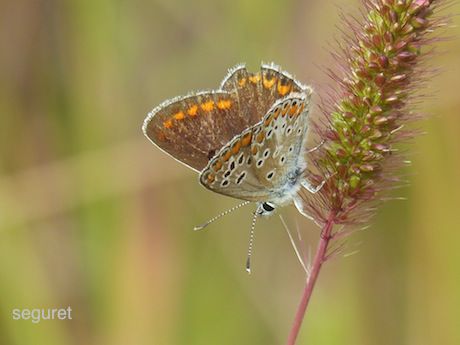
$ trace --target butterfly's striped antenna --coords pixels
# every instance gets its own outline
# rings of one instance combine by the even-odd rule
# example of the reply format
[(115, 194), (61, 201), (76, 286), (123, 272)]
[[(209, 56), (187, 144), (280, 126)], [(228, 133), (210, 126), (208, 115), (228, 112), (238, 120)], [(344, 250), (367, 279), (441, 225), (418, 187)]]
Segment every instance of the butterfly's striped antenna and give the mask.
[(210, 224), (224, 216), (240, 208), (241, 207), (246, 205), (250, 203), (250, 201), (246, 201), (233, 207), (232, 208), (225, 211), (212, 218), (206, 222), (201, 225), (193, 227), (195, 231), (201, 230), (208, 226)]
[(279, 215), (280, 219), (289, 237), (290, 241), (292, 245), (296, 255), (302, 267), (308, 276), (310, 273), (305, 264), (301, 256), (297, 246), (291, 233), (284, 219), (280, 213)]
[(246, 263), (246, 270), (250, 275), (251, 271), (251, 259), (253, 247), (254, 239), (254, 234), (255, 226), (257, 218), (260, 215), (256, 212), (254, 212), (250, 233), (249, 240), (248, 251)]

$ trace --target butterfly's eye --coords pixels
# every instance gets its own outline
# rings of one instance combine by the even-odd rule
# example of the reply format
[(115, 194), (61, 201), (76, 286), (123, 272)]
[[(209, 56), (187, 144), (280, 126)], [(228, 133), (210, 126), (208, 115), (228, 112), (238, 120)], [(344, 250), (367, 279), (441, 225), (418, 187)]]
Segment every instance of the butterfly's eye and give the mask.
[(274, 211), (275, 207), (272, 203), (267, 202), (263, 202), (265, 203), (262, 203), (262, 209), (266, 212), (270, 212)]

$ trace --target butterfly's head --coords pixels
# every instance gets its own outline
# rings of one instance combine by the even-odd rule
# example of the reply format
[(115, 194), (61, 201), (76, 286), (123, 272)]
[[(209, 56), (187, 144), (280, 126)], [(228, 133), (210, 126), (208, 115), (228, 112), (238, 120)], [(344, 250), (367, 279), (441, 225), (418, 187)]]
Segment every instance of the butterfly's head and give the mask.
[(269, 216), (273, 214), (276, 208), (276, 206), (274, 203), (270, 202), (259, 202), (255, 213), (259, 216)]

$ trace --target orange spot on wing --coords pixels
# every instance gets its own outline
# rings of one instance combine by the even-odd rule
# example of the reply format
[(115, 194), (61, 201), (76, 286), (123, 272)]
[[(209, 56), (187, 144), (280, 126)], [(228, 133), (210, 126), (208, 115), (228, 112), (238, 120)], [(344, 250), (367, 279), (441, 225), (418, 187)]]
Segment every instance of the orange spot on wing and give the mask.
[(174, 119), (179, 120), (183, 120), (185, 116), (183, 112), (181, 111), (173, 115)]
[(215, 170), (216, 172), (220, 170), (222, 167), (222, 162), (219, 160), (217, 160), (213, 165), (214, 172)]
[(283, 96), (287, 94), (290, 90), (291, 89), (291, 85), (288, 84), (286, 85), (281, 84), (281, 81), (278, 81), (277, 88), (278, 93)]
[(270, 89), (275, 83), (276, 82), (276, 78), (274, 77), (271, 79), (267, 79), (265, 76), (263, 79), (263, 84), (266, 89)]
[(289, 111), (289, 116), (291, 117), (295, 115), (298, 109), (298, 106), (296, 105), (294, 106), (292, 106)]
[(246, 83), (246, 78), (241, 78), (243, 79), (238, 80), (238, 83), (240, 87), (243, 87)]
[(163, 122), (163, 126), (168, 129), (172, 128), (173, 127), (173, 123), (172, 120), (168, 120)]
[(259, 74), (255, 74), (255, 75), (249, 77), (250, 82), (255, 83), (253, 84), (257, 83), (260, 79), (260, 75)]
[(268, 127), (272, 121), (273, 119), (273, 115), (269, 115), (271, 116), (267, 117), (267, 119), (265, 119), (264, 123), (265, 127)]
[(279, 107), (275, 109), (274, 116), (275, 121), (278, 117), (280, 113), (281, 109), (280, 107)]
[(253, 155), (257, 154), (258, 150), (256, 146), (253, 146), (251, 150), (251, 152)]
[(212, 111), (214, 108), (214, 101), (211, 100), (206, 102), (200, 105), (203, 110), (207, 112)]
[(244, 147), (248, 147), (252, 140), (252, 132), (248, 132), (250, 133), (245, 134), (241, 140), (241, 145)]
[(207, 179), (208, 183), (210, 183), (214, 182), (215, 178), (215, 177), (214, 175), (210, 173), (209, 175), (208, 173)]
[(241, 146), (241, 142), (239, 139), (232, 147), (232, 152), (235, 156), (240, 150)]
[(197, 115), (198, 107), (197, 105), (193, 105), (187, 110), (187, 114), (190, 116), (195, 116)]
[(281, 113), (283, 118), (284, 117), (285, 117), (289, 109), (289, 108), (287, 105), (285, 108), (284, 106)]
[(229, 160), (229, 159), (232, 155), (232, 153), (229, 149), (223, 156), (223, 159), (225, 162)]
[(229, 101), (228, 99), (226, 100), (222, 100), (218, 101), (217, 106), (219, 109), (224, 110), (230, 108), (232, 103), (230, 99)]

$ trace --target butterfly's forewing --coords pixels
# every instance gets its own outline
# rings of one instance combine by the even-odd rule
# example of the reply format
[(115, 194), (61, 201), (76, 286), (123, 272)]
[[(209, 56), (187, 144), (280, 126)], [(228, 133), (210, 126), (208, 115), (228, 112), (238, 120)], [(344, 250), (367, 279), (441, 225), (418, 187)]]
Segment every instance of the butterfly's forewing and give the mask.
[(243, 113), (239, 111), (237, 98), (235, 92), (231, 93), (226, 91), (213, 91), (195, 94), (170, 100), (162, 104), (153, 110), (144, 121), (143, 130), (146, 136), (161, 149), (195, 170), (200, 171), (206, 166), (210, 158), (236, 135), (249, 127), (248, 120)]
[(303, 145), (307, 128), (308, 113), (309, 109), (310, 92), (294, 93), (276, 102), (259, 123), (237, 136), (220, 150), (216, 156), (212, 159), (200, 175), (200, 182), (207, 188), (218, 193), (241, 199), (253, 201), (264, 201), (271, 200), (282, 194), (291, 174), (300, 167), (304, 169)]
[(232, 92), (236, 91), (240, 111), (245, 114), (245, 117), (249, 119), (250, 124), (253, 125), (260, 121), (275, 102), (293, 92), (303, 93), (309, 88), (297, 82), (288, 72), (284, 72), (277, 66), (273, 64), (263, 64), (259, 72), (255, 73), (248, 72), (244, 65), (238, 65), (231, 69), (226, 77), (221, 84), (221, 90)]

